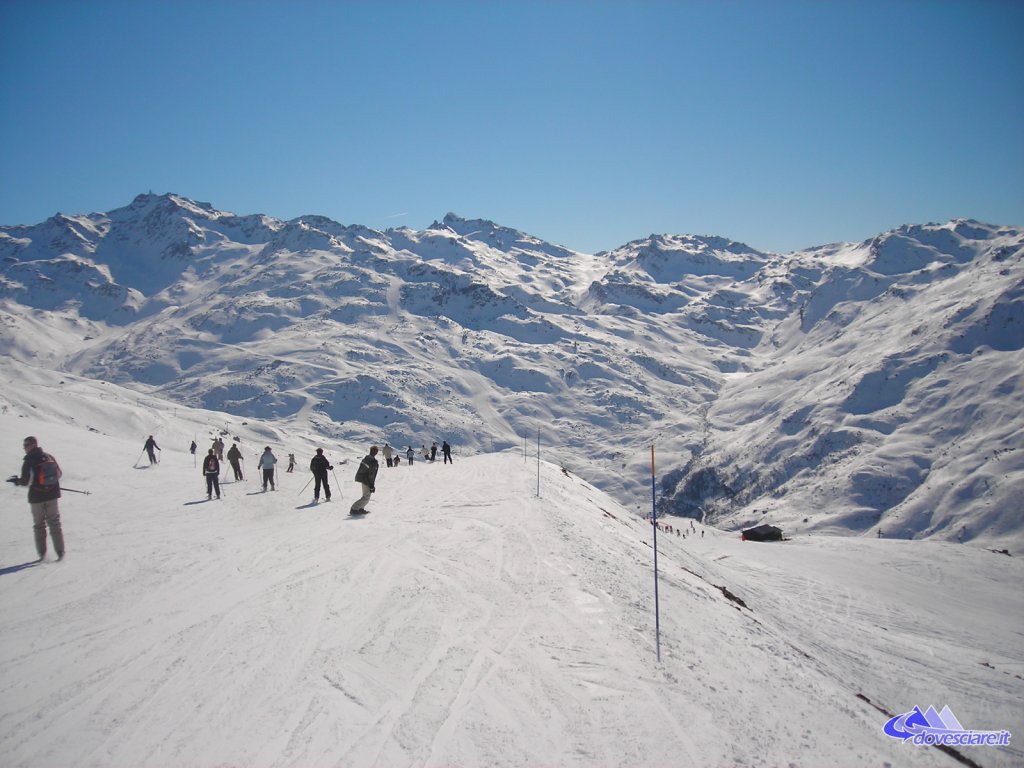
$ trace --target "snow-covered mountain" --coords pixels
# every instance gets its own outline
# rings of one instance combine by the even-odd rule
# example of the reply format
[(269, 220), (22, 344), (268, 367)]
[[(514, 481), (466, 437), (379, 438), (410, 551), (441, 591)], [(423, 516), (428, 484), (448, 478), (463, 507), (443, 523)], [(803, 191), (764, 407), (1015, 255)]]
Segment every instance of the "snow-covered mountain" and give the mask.
[(984, 544), (1024, 543), (1020, 498), (1024, 489), (1024, 229), (963, 220), (901, 228), (861, 243), (834, 244), (789, 254), (768, 253), (719, 237), (656, 234), (602, 254), (580, 254), (491, 222), (449, 215), (424, 230), (377, 231), (310, 215), (284, 222), (265, 215), (239, 216), (175, 195), (141, 195), (127, 207), (101, 214), (54, 217), (38, 225), (0, 227), (0, 350), (17, 361), (130, 387), (167, 400), (322, 435), (348, 447), (373, 441), (416, 446), (446, 439), (465, 451), (504, 449), (540, 439), (543, 454), (641, 512), (650, 501), (650, 445), (655, 445), (660, 511), (696, 517), (724, 528), (774, 521), (790, 532), (815, 530), (892, 537), (933, 537)]
[[(368, 517), (345, 514), (356, 495), (353, 466), (362, 455), (269, 422), (184, 407), (119, 386), (8, 360), (0, 374), (0, 465), (17, 472), (23, 457), (19, 438), (34, 433), (63, 466), (61, 513), (67, 557), (37, 563), (24, 488), (0, 486), (0, 616), (0, 766), (11, 767), (139, 768), (441, 766), (473, 768), (727, 766), (980, 766), (1006, 768), (1022, 765), (1024, 560), (950, 542), (800, 535), (779, 544), (743, 543), (738, 535), (686, 519), (657, 529), (572, 472), (517, 450), (455, 456), (455, 462), (380, 467)], [(964, 728), (1006, 734), (1004, 744), (934, 748), (887, 736), (885, 724), (915, 709), (953, 712)], [(241, 449), (246, 479), (235, 481), (224, 466), (221, 500), (210, 500), (189, 443), (213, 430)], [(306, 465), (315, 445), (323, 445), (334, 464), (332, 503), (314, 504)], [(262, 492), (254, 463), (268, 444), (280, 458), (275, 491)], [(159, 439), (159, 464), (149, 465), (141, 445), (151, 431)], [(283, 470), (291, 451), (304, 459), (294, 474)], [(654, 544), (658, 551), (659, 611), (655, 612)]]

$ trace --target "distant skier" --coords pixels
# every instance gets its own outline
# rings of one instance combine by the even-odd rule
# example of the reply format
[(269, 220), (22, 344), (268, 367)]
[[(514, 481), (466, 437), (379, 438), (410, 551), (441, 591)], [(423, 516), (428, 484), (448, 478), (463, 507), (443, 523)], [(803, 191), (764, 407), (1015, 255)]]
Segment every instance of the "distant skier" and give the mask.
[(375, 480), (379, 467), (376, 457), (378, 450), (376, 446), (371, 446), (369, 454), (361, 461), (354, 480), (362, 485), (362, 496), (354, 502), (350, 509), (350, 514), (365, 514), (369, 512), (365, 508), (370, 499), (371, 494), (375, 492)]
[(414, 457), (415, 453), (411, 445), (407, 448), (406, 455), (409, 466), (413, 465)]
[(212, 448), (215, 452), (219, 462), (224, 459), (224, 445), (223, 440), (218, 437), (214, 440), (212, 444)]
[(233, 471), (235, 480), (238, 481), (243, 480), (243, 473), (240, 464), (243, 458), (242, 454), (237, 445), (233, 443), (227, 454), (227, 458), (229, 461)]
[(421, 448), (421, 455), (424, 462), (429, 461), (430, 457), (430, 453), (424, 444)]
[(438, 449), (437, 443), (433, 442), (430, 450), (430, 454), (429, 458), (430, 462), (434, 462), (436, 460), (436, 456)]
[(150, 463), (150, 466), (158, 462), (155, 454), (155, 450), (161, 450), (155, 441), (154, 437), (150, 435), (144, 445), (144, 449), (148, 455)]
[(295, 456), (293, 452), (288, 454), (289, 461), (288, 466), (286, 470), (287, 473), (293, 473), (295, 466)]
[(442, 445), (443, 461), (444, 464), (453, 463), (451, 455), (451, 446), (446, 442), (448, 441), (443, 441)]
[(220, 463), (213, 448), (211, 448), (203, 463), (203, 474), (206, 479), (207, 489), (207, 500), (211, 499), (215, 491), (217, 499), (220, 499), (219, 477), (220, 469)]
[(194, 439), (191, 443), (190, 448), (190, 453), (194, 456), (195, 456), (197, 448), (197, 444)]
[(386, 442), (385, 443), (382, 450), (386, 463), (386, 467), (393, 467), (393, 450), (391, 446)]
[(262, 470), (262, 489), (265, 493), (269, 481), (271, 490), (276, 490), (274, 478), (275, 468), (277, 460), (268, 445), (260, 458), (258, 467)]
[(324, 492), (326, 501), (330, 501), (331, 497), (331, 491), (328, 480), (328, 471), (334, 468), (323, 454), (323, 449), (318, 448), (315, 455), (310, 463), (310, 469), (314, 476), (315, 481), (314, 492), (314, 503), (319, 500), (320, 491), (322, 486)]

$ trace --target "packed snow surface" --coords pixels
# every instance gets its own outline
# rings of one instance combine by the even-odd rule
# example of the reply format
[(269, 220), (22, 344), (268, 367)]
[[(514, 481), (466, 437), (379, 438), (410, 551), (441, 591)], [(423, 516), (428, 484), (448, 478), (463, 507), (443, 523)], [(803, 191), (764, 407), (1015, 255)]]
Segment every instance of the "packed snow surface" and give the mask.
[[(63, 562), (36, 563), (25, 489), (5, 485), (0, 513), (0, 765), (9, 767), (418, 766), (953, 766), (954, 758), (936, 749), (899, 742), (882, 733), (887, 719), (917, 707), (949, 707), (966, 728), (1011, 731), (1009, 747), (963, 747), (961, 753), (985, 768), (1024, 763), (1024, 568), (1019, 557), (949, 542), (801, 536), (777, 544), (756, 544), (685, 519), (659, 530), (559, 464), (521, 451), (468, 455), (456, 446), (454, 462), (381, 468), (367, 518), (349, 517), (358, 453), (259, 421), (231, 424), (224, 441), (239, 440), (248, 479), (233, 483), (225, 462), (223, 499), (207, 501), (200, 470), (186, 448), (195, 435), (203, 453), (227, 416), (169, 405), (129, 390), (17, 365), (0, 371), (0, 459), (12, 475), (21, 467), (21, 438), (32, 433), (63, 466), (65, 491), (61, 509), (68, 554)], [(318, 443), (334, 463), (332, 502), (313, 505), (308, 461)], [(261, 492), (254, 464), (266, 444), (280, 460), (276, 491)], [(653, 563), (657, 532), (661, 657), (658, 661)], [(140, 454), (149, 433), (163, 449), (154, 467)], [(283, 472), (288, 452), (297, 452), (297, 472)]]

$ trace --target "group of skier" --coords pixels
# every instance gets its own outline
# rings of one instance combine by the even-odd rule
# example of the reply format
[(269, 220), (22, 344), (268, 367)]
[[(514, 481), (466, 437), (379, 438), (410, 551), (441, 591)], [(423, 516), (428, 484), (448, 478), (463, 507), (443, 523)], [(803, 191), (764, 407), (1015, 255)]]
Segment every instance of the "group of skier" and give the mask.
[[(375, 490), (375, 482), (379, 464), (376, 458), (378, 451), (377, 446), (371, 446), (369, 452), (361, 461), (355, 477), (356, 482), (361, 483), (362, 495), (351, 505), (350, 514), (356, 515), (369, 513), (366, 507), (372, 494)], [(318, 503), (322, 492), (326, 501), (331, 501), (331, 489), (328, 474), (334, 467), (327, 458), (322, 448), (317, 448), (309, 466), (314, 484), (314, 503)], [(220, 500), (219, 474), (221, 469), (216, 447), (211, 447), (203, 462), (202, 470), (207, 483), (207, 499), (212, 499), (214, 492)], [(266, 492), (268, 485), (272, 491), (276, 490), (275, 475), (277, 459), (268, 445), (259, 459), (258, 467), (262, 473), (262, 490)], [(232, 465), (236, 480), (243, 479), (240, 467), (241, 453), (235, 444), (227, 455)], [(289, 454), (288, 472), (294, 471), (294, 454)], [(450, 454), (449, 446), (446, 456)], [(195, 445), (193, 441), (193, 454)]]
[[(401, 454), (385, 442), (382, 450), (386, 463), (387, 467), (395, 467), (401, 464)], [(421, 448), (421, 456), (423, 460), (431, 463), (435, 461), (438, 447), (435, 441), (429, 450), (424, 444)], [(444, 464), (453, 463), (451, 455), (451, 446), (444, 440), (441, 447)], [(405, 451), (406, 458), (409, 465), (414, 463), (415, 452), (411, 445)]]
[[(20, 474), (6, 478), (9, 483), (29, 487), (28, 498), (32, 512), (36, 548), (41, 562), (47, 555), (47, 528), (58, 560), (64, 559), (65, 547), (58, 502), (61, 495), (61, 470), (53, 456), (43, 451), (35, 437), (29, 436), (23, 442), (25, 457)], [(378, 448), (374, 444), (360, 463), (354, 479), (361, 487), (361, 496), (350, 506), (350, 515), (368, 514), (367, 506), (374, 491), (379, 464), (377, 460)], [(201, 470), (206, 482), (207, 499), (221, 498), (220, 480), (221, 464), (224, 458), (224, 442), (218, 437), (213, 442), (202, 462)], [(321, 491), (328, 502), (332, 497), (327, 473), (334, 468), (320, 447), (308, 465), (314, 480), (314, 503), (319, 502)], [(258, 467), (262, 476), (262, 490), (276, 491), (275, 473), (278, 460), (268, 445), (259, 458)], [(244, 479), (241, 464), (243, 457), (236, 443), (226, 453), (236, 481)], [(151, 434), (143, 445), (151, 465), (159, 463), (155, 451), (162, 451)], [(398, 466), (400, 458), (389, 444), (385, 443), (383, 450), (388, 466)], [(450, 445), (445, 440), (441, 448), (446, 464), (452, 461)], [(423, 457), (433, 462), (438, 448), (435, 442), (429, 452), (424, 445)], [(287, 472), (294, 472), (295, 455), (290, 452)], [(414, 450), (410, 445), (406, 452), (409, 464), (413, 464)], [(189, 452), (196, 457), (198, 446), (193, 439)]]
[[(401, 455), (386, 442), (381, 450), (372, 445), (368, 454), (361, 460), (355, 479), (360, 485), (362, 493), (350, 508), (350, 513), (356, 515), (369, 513), (366, 508), (371, 496), (375, 491), (375, 482), (379, 465), (377, 454), (382, 451), (388, 467), (397, 467), (401, 462)], [(213, 442), (202, 462), (202, 472), (207, 482), (207, 499), (221, 498), (220, 483), (221, 463), (224, 458), (224, 443), (218, 436)], [(319, 503), (322, 494), (326, 502), (331, 500), (332, 492), (328, 473), (335, 469), (321, 448), (317, 448), (309, 466), (314, 486), (313, 503)], [(262, 490), (276, 490), (275, 476), (278, 460), (268, 445), (260, 457), (258, 467), (262, 475)], [(243, 480), (244, 476), (241, 464), (243, 457), (236, 442), (227, 452), (226, 457), (231, 466), (236, 481)], [(425, 461), (434, 461), (439, 448), (435, 441), (429, 451), (424, 445), (420, 452)], [(452, 463), (451, 447), (445, 439), (440, 448), (445, 464)], [(410, 444), (405, 452), (408, 464), (414, 464), (415, 451)], [(287, 472), (292, 473), (295, 468), (295, 453), (289, 453)], [(194, 456), (198, 446), (193, 439), (190, 450)], [(156, 447), (151, 435), (147, 443), (147, 451), (151, 442)]]
[[(221, 497), (219, 478), (221, 470), (221, 459), (215, 447), (211, 447), (203, 461), (202, 472), (206, 480), (207, 490), (207, 499), (211, 499), (215, 492), (217, 500)], [(262, 474), (262, 491), (266, 491), (269, 483), (271, 492), (276, 490), (275, 475), (277, 459), (268, 445), (261, 455), (257, 466)], [(235, 481), (239, 481), (244, 479), (241, 467), (242, 455), (236, 443), (227, 451), (227, 458), (232, 468)], [(195, 454), (195, 442), (192, 446), (192, 453)]]

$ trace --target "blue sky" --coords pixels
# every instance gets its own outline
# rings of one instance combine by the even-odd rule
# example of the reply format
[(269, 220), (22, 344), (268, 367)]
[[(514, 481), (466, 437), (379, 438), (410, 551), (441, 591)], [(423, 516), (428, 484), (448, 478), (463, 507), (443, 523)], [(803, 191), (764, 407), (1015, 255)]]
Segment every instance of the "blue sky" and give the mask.
[(347, 224), (423, 228), (448, 213), (486, 218), (572, 248), (595, 253), (653, 233), (715, 234), (784, 252), (840, 240), (860, 240), (899, 225), (971, 217), (998, 224), (1024, 224), (1024, 3), (1009, 0), (638, 2), (324, 2), (0, 0), (0, 224), (37, 223), (55, 213), (89, 213), (127, 205), (138, 192), (174, 192), (240, 214), (263, 213), (283, 219), (317, 213)]

